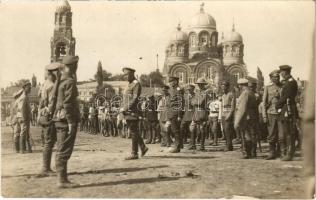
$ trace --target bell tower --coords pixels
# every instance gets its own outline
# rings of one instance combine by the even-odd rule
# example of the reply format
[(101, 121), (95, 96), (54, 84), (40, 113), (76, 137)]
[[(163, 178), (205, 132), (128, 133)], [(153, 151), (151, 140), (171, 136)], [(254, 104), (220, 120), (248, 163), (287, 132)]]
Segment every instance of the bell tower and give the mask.
[(51, 39), (51, 62), (61, 61), (62, 57), (66, 55), (75, 55), (75, 47), (76, 41), (74, 37), (73, 38), (72, 27), (72, 16), (71, 7), (68, 1), (66, 0), (58, 0), (58, 4), (56, 8), (55, 15), (54, 23), (55, 25), (53, 36)]

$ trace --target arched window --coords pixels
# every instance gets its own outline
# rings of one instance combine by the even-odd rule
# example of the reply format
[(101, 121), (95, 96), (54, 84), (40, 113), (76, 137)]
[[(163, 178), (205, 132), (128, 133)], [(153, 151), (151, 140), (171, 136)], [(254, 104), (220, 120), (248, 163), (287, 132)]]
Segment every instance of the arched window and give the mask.
[(197, 46), (196, 45), (196, 34), (195, 33), (191, 33), (189, 39), (190, 37), (189, 43), (190, 41), (190, 46), (193, 47)]
[(199, 41), (201, 46), (207, 45), (208, 43), (209, 38), (209, 34), (206, 32), (202, 32), (200, 35)]

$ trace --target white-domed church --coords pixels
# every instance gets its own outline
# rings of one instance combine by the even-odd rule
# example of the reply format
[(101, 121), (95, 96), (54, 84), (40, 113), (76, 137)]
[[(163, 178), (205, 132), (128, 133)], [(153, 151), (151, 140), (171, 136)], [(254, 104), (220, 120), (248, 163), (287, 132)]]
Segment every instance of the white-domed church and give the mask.
[(243, 58), (244, 46), (242, 37), (236, 30), (233, 23), (232, 31), (221, 36), (221, 43), (218, 43), (218, 33), (216, 29), (216, 23), (215, 19), (204, 11), (204, 4), (202, 4), (199, 12), (193, 17), (187, 31), (182, 31), (180, 24), (178, 26), (171, 36), (165, 52), (166, 54), (163, 72), (167, 79), (170, 76), (175, 76), (179, 77), (180, 84), (194, 83), (199, 78), (204, 76), (214, 88), (218, 90), (220, 82), (224, 79), (230, 80), (234, 84), (238, 78), (246, 77), (248, 73)]

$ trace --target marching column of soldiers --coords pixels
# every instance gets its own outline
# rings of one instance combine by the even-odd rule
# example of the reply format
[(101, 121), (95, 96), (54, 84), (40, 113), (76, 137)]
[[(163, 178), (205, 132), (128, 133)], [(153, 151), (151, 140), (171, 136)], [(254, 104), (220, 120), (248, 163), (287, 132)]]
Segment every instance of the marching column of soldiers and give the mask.
[[(296, 98), (298, 91), (298, 84), (291, 75), (291, 66), (283, 65), (270, 73), (271, 85), (265, 86), (262, 99), (256, 92), (256, 84), (244, 78), (237, 80), (238, 92), (230, 84), (229, 80), (224, 80), (221, 84), (221, 93), (217, 94), (209, 87), (207, 81), (203, 78), (199, 78), (194, 85), (190, 84), (183, 88), (179, 87), (179, 77), (169, 77), (168, 84), (162, 87), (162, 94), (153, 94), (141, 99), (142, 89), (140, 82), (135, 78), (135, 70), (131, 68), (123, 68), (124, 75), (128, 83), (119, 104), (111, 102), (104, 102), (101, 106), (91, 103), (89, 108), (86, 104), (79, 108), (76, 70), (77, 71), (79, 56), (64, 56), (62, 61), (49, 64), (45, 69), (46, 73), (45, 82), (41, 90), (39, 107), (38, 122), (42, 127), (44, 141), (42, 170), (39, 176), (49, 176), (54, 173), (51, 169), (51, 160), (53, 148), (57, 142), (56, 159), (57, 186), (61, 188), (68, 188), (78, 186), (68, 180), (67, 165), (73, 150), (78, 129), (95, 134), (99, 132), (104, 136), (122, 137), (131, 138), (131, 154), (124, 159), (129, 160), (139, 159), (139, 147), (141, 156), (145, 156), (149, 149), (146, 144), (160, 143), (161, 147), (167, 147), (169, 153), (179, 153), (181, 149), (196, 150), (198, 145), (200, 151), (205, 151), (208, 144), (218, 146), (220, 141), (225, 140), (225, 151), (234, 151), (234, 144), (241, 144), (242, 157), (246, 159), (257, 158), (257, 145), (261, 151), (261, 140), (265, 138), (258, 119), (262, 119), (262, 123), (267, 126), (268, 134), (269, 151), (268, 160), (279, 157), (284, 161), (289, 161), (293, 159), (296, 148), (295, 144), (300, 145), (300, 134), (297, 126), (299, 118), (296, 103)], [(11, 107), (11, 117), (14, 134), (15, 151), (23, 153), (32, 151), (30, 140), (31, 109), (28, 97), (30, 90), (30, 82), (26, 82), (20, 91), (14, 94), (15, 101)], [(207, 139), (213, 141), (206, 144)], [(279, 81), (281, 75), (283, 82)], [(184, 144), (188, 144), (185, 148)]]

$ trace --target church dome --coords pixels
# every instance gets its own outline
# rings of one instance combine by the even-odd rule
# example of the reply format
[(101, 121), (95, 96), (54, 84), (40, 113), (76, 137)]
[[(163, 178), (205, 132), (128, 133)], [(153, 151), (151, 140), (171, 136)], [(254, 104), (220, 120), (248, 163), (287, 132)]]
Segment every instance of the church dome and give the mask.
[(190, 28), (201, 28), (199, 27), (208, 28), (216, 28), (216, 22), (214, 18), (210, 15), (204, 12), (204, 3), (201, 4), (200, 12), (195, 15), (192, 19), (190, 24)]
[(173, 32), (170, 38), (170, 41), (187, 41), (188, 39), (188, 37), (186, 33), (181, 30), (181, 27), (179, 23), (178, 25), (177, 30)]
[(68, 1), (69, 0), (59, 0), (57, 6), (56, 10), (57, 12), (61, 12), (70, 11), (71, 9), (71, 7)]
[(231, 32), (229, 32), (226, 36), (225, 34), (225, 38), (224, 41), (227, 42), (242, 42), (243, 40), (241, 34), (235, 31), (235, 29), (234, 24)]

